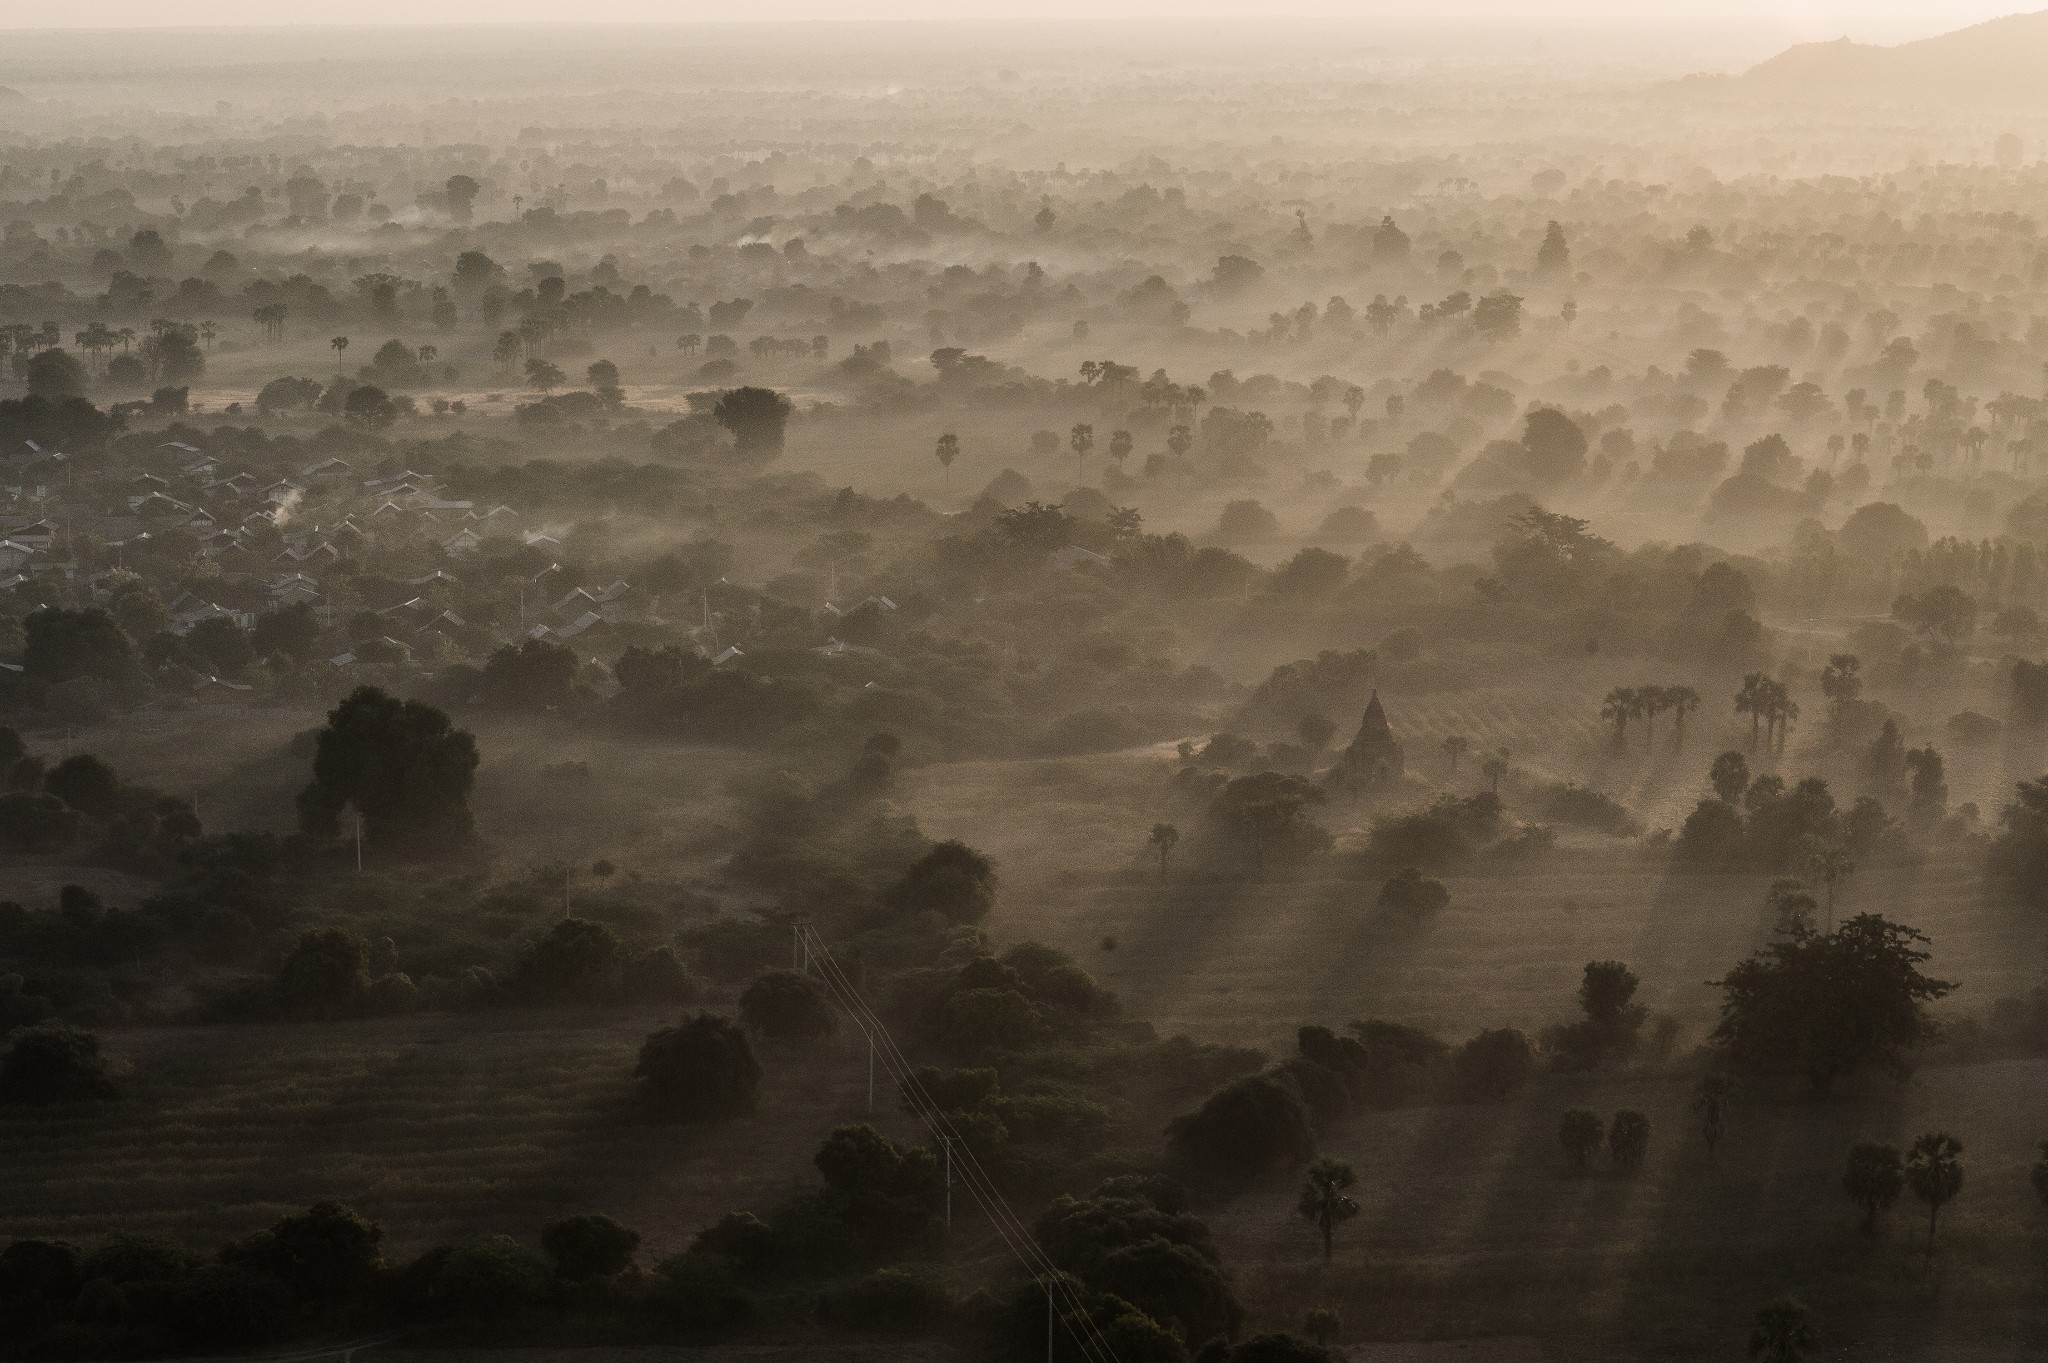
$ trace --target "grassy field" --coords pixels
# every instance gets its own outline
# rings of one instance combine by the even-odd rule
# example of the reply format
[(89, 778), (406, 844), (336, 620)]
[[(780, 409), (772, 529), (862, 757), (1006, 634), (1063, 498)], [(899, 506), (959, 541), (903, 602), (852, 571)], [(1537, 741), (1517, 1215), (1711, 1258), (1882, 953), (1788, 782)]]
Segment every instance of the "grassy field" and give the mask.
[[(2048, 1222), (2025, 1179), (2048, 1118), (2038, 1102), (2048, 1064), (1930, 1065), (1904, 1088), (1877, 1082), (1828, 1102), (1746, 1093), (1717, 1161), (1691, 1137), (1684, 1081), (1646, 1078), (1584, 1092), (1552, 1082), (1516, 1104), (1371, 1113), (1332, 1134), (1327, 1145), (1360, 1169), (1362, 1212), (1325, 1268), (1285, 1186), (1256, 1191), (1212, 1215), (1258, 1328), (1296, 1327), (1309, 1305), (1337, 1305), (1354, 1339), (1545, 1338), (1554, 1357), (1736, 1357), (1757, 1302), (1788, 1285), (1812, 1299), (1826, 1339), (1862, 1357), (2001, 1357), (2047, 1336)], [(110, 1031), (109, 1047), (135, 1064), (123, 1100), (87, 1112), (0, 1116), (0, 1236), (159, 1230), (208, 1246), (322, 1196), (344, 1199), (387, 1223), (397, 1252), (489, 1230), (531, 1238), (549, 1218), (600, 1209), (642, 1229), (658, 1256), (728, 1209), (765, 1208), (810, 1178), (809, 1156), (832, 1125), (865, 1118), (865, 1064), (851, 1047), (814, 1062), (775, 1060), (758, 1116), (706, 1132), (643, 1124), (627, 1105), (632, 1054), (663, 1011), (429, 1016), (321, 1026), (169, 1027)], [(988, 929), (1000, 943), (1035, 938), (1067, 948), (1161, 1031), (1285, 1051), (1299, 1022), (1392, 1016), (1457, 1039), (1481, 1026), (1564, 1021), (1585, 960), (1618, 956), (1643, 976), (1643, 1001), (1681, 1021), (1687, 1048), (1713, 1023), (1714, 978), (1768, 936), (1763, 876), (1680, 877), (1625, 845), (1592, 846), (1506, 874), (1451, 876), (1449, 909), (1424, 925), (1386, 919), (1345, 854), (1372, 810), (1333, 805), (1341, 853), (1304, 872), (1256, 880), (1204, 871), (1193, 820), (1166, 800), (1171, 749), (1052, 761), (958, 764), (908, 772), (899, 797), (934, 837), (962, 836), (999, 858), (1005, 885)], [(558, 737), (547, 730), (494, 725), (486, 734), (478, 820), (505, 861), (624, 851), (623, 869), (669, 879), (705, 878), (715, 863), (733, 755)], [(1934, 971), (1963, 985), (1948, 1009), (1976, 1014), (2042, 978), (2043, 934), (1984, 893), (1973, 858), (1950, 853), (1853, 877), (1841, 910), (1876, 909), (1925, 929), (1935, 940)], [(302, 769), (282, 748), (317, 712), (254, 711), (135, 725), (81, 742), (166, 788), (236, 786), (243, 803), (214, 802), (210, 822), (283, 827)], [(1970, 1178), (1931, 1273), (1914, 1254), (1910, 1205), (1876, 1242), (1861, 1236), (1836, 1185), (1844, 1149), (1862, 1135), (1903, 1142), (1938, 1124), (1965, 1141)], [(1597, 772), (1602, 734), (1565, 702), (1513, 703), (1475, 696), (1399, 711), (1412, 754), (1442, 731), (1513, 749), (1537, 775)], [(1560, 1111), (1640, 1108), (1654, 1125), (1650, 1163), (1633, 1178), (1565, 1176), (1554, 1137)], [(1691, 757), (1634, 776), (1648, 797), (1690, 801), (1679, 781), (1713, 749), (1704, 725)], [(1142, 843), (1153, 820), (1177, 817), (1191, 835), (1163, 882)], [(554, 792), (532, 778), (567, 759), (588, 762), (602, 780), (585, 792)], [(970, 1277), (994, 1264), (987, 1235), (964, 1227), (958, 1253)], [(1427, 758), (1412, 758), (1418, 799), (1453, 783)], [(49, 868), (22, 867), (15, 896), (48, 890)], [(911, 1134), (885, 1098), (881, 1125)]]
[[(587, 1210), (610, 1212), (642, 1230), (656, 1256), (680, 1248), (696, 1230), (730, 1209), (764, 1208), (810, 1176), (809, 1157), (832, 1126), (867, 1118), (864, 1057), (851, 1049), (812, 1061), (770, 1056), (758, 1115), (704, 1130), (642, 1122), (631, 1108), (630, 1073), (641, 1038), (670, 1019), (665, 1010), (412, 1017), (329, 1025), (177, 1027), (109, 1031), (107, 1047), (133, 1064), (120, 1101), (70, 1112), (0, 1111), (0, 1167), (8, 1172), (0, 1238), (52, 1234), (88, 1240), (115, 1230), (170, 1233), (203, 1247), (251, 1231), (320, 1197), (341, 1199), (386, 1222), (400, 1252), (468, 1234), (506, 1232), (531, 1241), (545, 1221)], [(893, 1130), (899, 1119), (885, 1109), (878, 1121)]]

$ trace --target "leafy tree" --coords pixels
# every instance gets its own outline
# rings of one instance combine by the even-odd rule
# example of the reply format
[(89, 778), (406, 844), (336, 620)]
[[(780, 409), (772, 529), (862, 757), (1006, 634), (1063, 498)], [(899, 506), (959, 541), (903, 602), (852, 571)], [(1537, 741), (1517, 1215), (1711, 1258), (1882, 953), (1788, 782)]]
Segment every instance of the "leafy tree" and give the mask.
[(186, 647), (199, 657), (217, 675), (235, 676), (251, 663), (255, 656), (248, 633), (234, 621), (225, 617), (213, 617), (195, 624), (185, 637)]
[(84, 366), (66, 350), (53, 348), (41, 352), (30, 359), (26, 369), (27, 388), (29, 395), (53, 402), (82, 396), (90, 379)]
[[(443, 187), (450, 216), (457, 222), (469, 222), (473, 215), (473, 204), (482, 187), (474, 178), (464, 174), (458, 174), (448, 178)], [(462, 258), (458, 258), (457, 279), (461, 277)]]
[(642, 1046), (635, 1072), (649, 1106), (663, 1115), (692, 1121), (716, 1120), (752, 1111), (762, 1072), (742, 1031), (728, 1020), (703, 1012), (679, 1025), (652, 1033)]
[(1535, 1049), (1526, 1035), (1513, 1027), (1482, 1030), (1463, 1045), (1454, 1059), (1454, 1072), (1461, 1088), (1475, 1096), (1495, 1100), (1506, 1098), (1523, 1086), (1534, 1072), (1537, 1062)]
[(788, 1043), (808, 1043), (830, 1036), (834, 1029), (834, 1018), (827, 995), (821, 985), (810, 975), (787, 969), (775, 969), (756, 976), (739, 999), (739, 1015), (744, 1028), (765, 1040)]
[(371, 430), (382, 430), (393, 424), (402, 411), (399, 401), (394, 399), (382, 388), (366, 384), (352, 389), (343, 402), (343, 414), (348, 421)]
[(2001, 830), (1991, 846), (1988, 859), (1990, 871), (2017, 900), (2037, 905), (2048, 903), (2048, 775), (2037, 780), (2017, 782), (2014, 799), (2002, 807), (1999, 818)]
[(349, 1300), (374, 1284), (384, 1265), (381, 1253), (383, 1227), (335, 1201), (322, 1201), (302, 1213), (280, 1219), (268, 1229), (230, 1246), (221, 1254), (224, 1262), (270, 1274), (288, 1285), (297, 1296), (309, 1302), (332, 1304)]
[(1301, 1216), (1315, 1224), (1322, 1239), (1326, 1261), (1333, 1257), (1333, 1235), (1337, 1225), (1358, 1215), (1360, 1208), (1346, 1191), (1356, 1184), (1356, 1176), (1349, 1163), (1340, 1159), (1325, 1157), (1310, 1166), (1298, 1200), (1297, 1211)]
[(23, 668), (29, 679), (53, 685), (87, 677), (115, 684), (127, 681), (139, 675), (133, 648), (106, 611), (95, 607), (76, 610), (48, 606), (27, 616), (22, 623), (24, 638)]
[(72, 809), (103, 820), (116, 813), (121, 801), (122, 788), (118, 777), (104, 761), (91, 754), (76, 754), (61, 761), (44, 777), (44, 790), (64, 801)]
[(13, 1032), (6, 1054), (0, 1057), (0, 1103), (53, 1103), (83, 1101), (113, 1096), (112, 1066), (96, 1034), (54, 1022)]
[(1603, 1125), (1596, 1113), (1585, 1109), (1574, 1109), (1566, 1112), (1560, 1120), (1558, 1136), (1561, 1148), (1574, 1168), (1583, 1171), (1589, 1168), (1602, 1146), (1604, 1133)]
[(615, 1277), (627, 1271), (641, 1242), (640, 1234), (608, 1216), (594, 1213), (574, 1216), (550, 1223), (541, 1233), (541, 1244), (559, 1277), (579, 1282)]
[(781, 454), (787, 421), (794, 411), (794, 405), (784, 396), (771, 390), (757, 387), (740, 387), (722, 392), (712, 410), (712, 417), (733, 436), (737, 454), (754, 458), (768, 458)]
[(437, 1286), (440, 1297), (458, 1314), (478, 1318), (493, 1318), (521, 1313), (542, 1296), (547, 1286), (548, 1268), (538, 1256), (512, 1238), (502, 1234), (483, 1237), (452, 1249), (440, 1263)]
[(1875, 1234), (1879, 1215), (1895, 1204), (1905, 1185), (1904, 1167), (1900, 1153), (1895, 1147), (1875, 1142), (1859, 1142), (1848, 1153), (1842, 1183), (1843, 1192), (1865, 1213), (1863, 1227), (1866, 1233)]
[(1585, 964), (1578, 996), (1583, 1018), (1578, 1022), (1556, 1030), (1548, 1036), (1562, 1063), (1569, 1068), (1592, 1069), (1631, 1054), (1648, 1011), (1633, 1000), (1640, 981), (1625, 964), (1615, 961), (1596, 961)]
[(955, 839), (936, 844), (905, 872), (902, 878), (885, 893), (890, 906), (909, 913), (934, 913), (952, 923), (980, 922), (992, 906), (998, 881), (994, 864), (989, 858)]
[(1449, 891), (1440, 881), (1424, 876), (1420, 870), (1409, 866), (1383, 883), (1375, 901), (1380, 908), (1404, 914), (1418, 920), (1426, 919), (1443, 910), (1450, 901)]
[(1646, 1157), (1651, 1125), (1642, 1113), (1631, 1110), (1622, 1110), (1615, 1115), (1608, 1132), (1608, 1145), (1611, 1158), (1617, 1168), (1630, 1171), (1638, 1168)]
[(1553, 220), (1548, 223), (1544, 239), (1538, 250), (1536, 258), (1536, 272), (1542, 275), (1560, 275), (1569, 271), (1570, 255), (1565, 233), (1561, 225)]
[(272, 610), (257, 617), (247, 638), (257, 657), (299, 660), (309, 656), (321, 633), (321, 624), (308, 603), (300, 602)]
[(494, 651), (486, 661), (479, 683), (479, 698), (492, 705), (530, 711), (557, 710), (572, 704), (576, 696), (578, 675), (581, 665), (573, 649), (558, 642), (542, 639), (527, 639), (516, 645), (506, 644)]
[(521, 999), (544, 1005), (601, 1005), (617, 1001), (623, 990), (626, 952), (608, 925), (588, 919), (569, 918), (557, 922), (519, 958), (510, 982), (513, 993)]
[(1961, 1192), (1964, 1181), (1964, 1170), (1960, 1158), (1963, 1148), (1960, 1142), (1946, 1132), (1935, 1132), (1921, 1135), (1907, 1154), (1904, 1169), (1906, 1182), (1916, 1197), (1928, 1206), (1928, 1256), (1933, 1255), (1939, 1214), (1942, 1208)]
[(1221, 1187), (1241, 1187), (1271, 1170), (1299, 1165), (1313, 1156), (1316, 1145), (1307, 1108), (1295, 1087), (1265, 1074), (1240, 1079), (1213, 1093), (1195, 1112), (1178, 1117), (1168, 1125), (1168, 1144), (1172, 1161), (1198, 1182)]
[(1866, 1064), (1876, 1064), (1899, 1076), (1906, 1071), (1906, 1052), (1935, 1033), (1925, 1005), (1952, 992), (1955, 985), (1928, 977), (1918, 968), (1930, 955), (1918, 947), (1928, 939), (1917, 931), (1872, 914), (1860, 914), (1829, 934), (1801, 933), (1771, 945), (1734, 967), (1718, 985), (1724, 990), (1721, 1018), (1714, 1034), (1737, 1066), (1760, 1073), (1800, 1073), (1823, 1093), (1839, 1078), (1853, 1076)]
[(312, 836), (333, 838), (340, 832), (339, 815), (344, 806), (353, 806), (361, 816), (367, 844), (400, 855), (420, 856), (446, 853), (468, 843), (474, 833), (467, 801), (479, 759), (473, 735), (453, 727), (446, 713), (417, 701), (401, 701), (373, 687), (359, 687), (328, 715), (327, 725), (318, 734), (312, 781), (297, 798), (301, 827)]
[(1764, 1363), (1799, 1363), (1818, 1342), (1809, 1323), (1808, 1309), (1788, 1292), (1768, 1303), (1758, 1311), (1749, 1343), (1749, 1356)]
[(1332, 844), (1329, 833), (1306, 816), (1308, 807), (1326, 802), (1323, 791), (1305, 778), (1273, 772), (1262, 772), (1232, 780), (1212, 800), (1207, 816), (1222, 833), (1250, 850), (1256, 867), (1262, 872), (1274, 854), (1306, 855), (1325, 850)]
[(292, 1014), (326, 1020), (358, 1014), (367, 1006), (371, 984), (368, 943), (359, 935), (342, 928), (311, 928), (302, 932), (282, 964), (277, 979), (277, 996), (283, 1009)]

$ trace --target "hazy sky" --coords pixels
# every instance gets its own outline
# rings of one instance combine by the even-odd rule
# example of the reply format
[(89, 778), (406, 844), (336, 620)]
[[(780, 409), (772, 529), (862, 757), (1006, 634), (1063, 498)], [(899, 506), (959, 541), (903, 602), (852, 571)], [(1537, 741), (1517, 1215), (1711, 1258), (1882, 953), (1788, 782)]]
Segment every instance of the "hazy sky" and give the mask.
[(1211, 17), (1292, 15), (1357, 18), (1606, 17), (1640, 21), (1663, 17), (1754, 23), (1805, 37), (1851, 36), (1872, 42), (1931, 35), (2033, 5), (1996, 0), (751, 0), (739, 5), (708, 0), (483, 0), (349, 0), (342, 4), (281, 3), (271, 0), (99, 0), (69, 7), (21, 3), (0, 3), (0, 28), (127, 27), (311, 24), (454, 24), (520, 22), (726, 22), (740, 20), (865, 19), (1084, 19), (1158, 17), (1187, 21)]

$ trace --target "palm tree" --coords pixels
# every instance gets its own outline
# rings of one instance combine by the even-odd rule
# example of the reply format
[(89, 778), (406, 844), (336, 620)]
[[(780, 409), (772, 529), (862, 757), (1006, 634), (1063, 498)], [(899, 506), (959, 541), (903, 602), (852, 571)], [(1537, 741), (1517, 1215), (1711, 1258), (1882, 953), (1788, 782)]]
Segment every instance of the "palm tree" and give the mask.
[(1458, 762), (1461, 756), (1470, 750), (1470, 740), (1463, 735), (1451, 735), (1444, 739), (1441, 746), (1449, 760), (1451, 776), (1455, 776)]
[(1668, 707), (1666, 689), (1660, 686), (1644, 686), (1637, 689), (1637, 706), (1645, 721), (1646, 747), (1654, 751), (1654, 721), (1657, 714)]
[(1854, 873), (1856, 868), (1845, 844), (1815, 839), (1809, 842), (1806, 858), (1815, 878), (1821, 882), (1826, 891), (1826, 923), (1828, 932), (1833, 930), (1838, 884)]
[(199, 334), (207, 350), (210, 351), (212, 343), (218, 333), (216, 325), (211, 319), (200, 322), (198, 329)]
[(124, 354), (128, 354), (130, 346), (136, 338), (137, 332), (133, 327), (124, 327), (115, 332), (115, 336), (120, 341)]
[(1758, 672), (1746, 676), (1735, 698), (1734, 707), (1738, 714), (1746, 713), (1751, 717), (1752, 731), (1749, 747), (1753, 752), (1757, 749), (1759, 741), (1759, 726), (1764, 715), (1768, 679)]
[(945, 472), (946, 480), (950, 485), (950, 470), (958, 455), (960, 446), (957, 434), (949, 431), (939, 436), (934, 455)]
[(1640, 694), (1635, 687), (1616, 687), (1609, 692), (1602, 703), (1601, 717), (1615, 725), (1615, 743), (1618, 748), (1625, 743), (1626, 723), (1638, 712), (1640, 704)]
[(1799, 718), (1800, 710), (1796, 702), (1790, 699), (1789, 690), (1785, 683), (1772, 679), (1766, 681), (1763, 697), (1766, 725), (1766, 744), (1775, 740), (1775, 750), (1782, 753), (1790, 730)]
[(1788, 1292), (1768, 1303), (1757, 1312), (1749, 1346), (1749, 1356), (1764, 1363), (1799, 1363), (1817, 1342), (1809, 1323), (1807, 1307)]
[(1894, 1204), (1903, 1188), (1904, 1178), (1900, 1153), (1895, 1147), (1868, 1141), (1853, 1146), (1848, 1155), (1842, 1181), (1843, 1192), (1864, 1212), (1863, 1230), (1868, 1234), (1876, 1234), (1879, 1216)]
[(1092, 425), (1085, 423), (1078, 423), (1071, 428), (1069, 439), (1070, 446), (1077, 458), (1077, 481), (1084, 477), (1085, 460), (1094, 445), (1094, 434)]
[(1350, 1163), (1340, 1159), (1326, 1157), (1316, 1161), (1310, 1168), (1299, 1198), (1298, 1211), (1301, 1216), (1315, 1223), (1322, 1237), (1326, 1262), (1333, 1258), (1333, 1230), (1340, 1223), (1358, 1215), (1360, 1207), (1346, 1192), (1357, 1182)]
[(437, 347), (432, 344), (422, 344), (417, 349), (417, 358), (421, 364), (430, 363), (437, 358), (438, 352)]
[(1500, 782), (1504, 776), (1508, 774), (1510, 763), (1510, 752), (1505, 748), (1500, 748), (1484, 762), (1482, 770), (1489, 783), (1490, 791), (1497, 797)]
[(1168, 858), (1178, 841), (1180, 836), (1176, 826), (1169, 823), (1157, 823), (1152, 828), (1148, 843), (1157, 850), (1160, 864), (1160, 876), (1162, 880), (1166, 878)]
[(1688, 714), (1699, 708), (1701, 701), (1699, 694), (1692, 687), (1680, 685), (1663, 688), (1666, 705), (1674, 712), (1675, 750), (1683, 751), (1684, 723)]
[(341, 366), (342, 357), (349, 344), (349, 337), (339, 335), (330, 339), (329, 345), (336, 351), (338, 370)]
[(1194, 439), (1191, 427), (1185, 424), (1176, 424), (1170, 428), (1166, 440), (1168, 450), (1176, 457), (1184, 457), (1192, 447)]
[(1928, 1254), (1931, 1259), (1934, 1250), (1939, 1212), (1944, 1205), (1960, 1193), (1964, 1180), (1964, 1171), (1959, 1158), (1963, 1148), (1960, 1142), (1946, 1132), (1936, 1132), (1923, 1135), (1917, 1139), (1907, 1156), (1905, 1169), (1907, 1182), (1916, 1196), (1929, 1206)]

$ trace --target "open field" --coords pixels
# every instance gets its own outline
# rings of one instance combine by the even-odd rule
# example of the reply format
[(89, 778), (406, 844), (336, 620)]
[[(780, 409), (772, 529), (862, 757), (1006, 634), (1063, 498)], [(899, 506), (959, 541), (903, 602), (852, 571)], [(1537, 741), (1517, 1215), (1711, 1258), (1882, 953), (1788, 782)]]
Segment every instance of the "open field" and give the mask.
[(8, 1170), (0, 1236), (57, 1235), (87, 1240), (115, 1231), (171, 1233), (202, 1247), (250, 1232), (318, 1198), (338, 1198), (387, 1223), (398, 1253), (465, 1235), (502, 1232), (531, 1239), (545, 1221), (588, 1210), (609, 1211), (642, 1230), (655, 1257), (677, 1250), (700, 1226), (734, 1208), (765, 1206), (807, 1178), (810, 1155), (832, 1126), (866, 1118), (864, 1068), (852, 1053), (813, 1064), (770, 1061), (758, 1116), (704, 1129), (639, 1122), (630, 1108), (630, 1073), (641, 1038), (670, 1020), (666, 1009), (390, 1019), (323, 1026), (219, 1026), (109, 1031), (106, 1044), (134, 1064), (121, 1101), (68, 1114), (10, 1111), (0, 1117), (0, 1166)]

